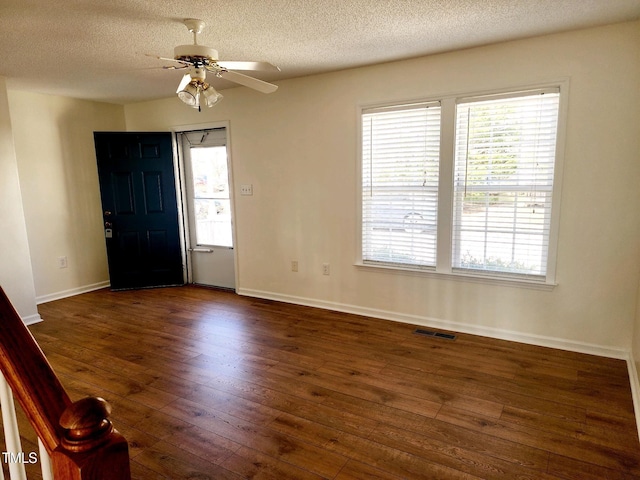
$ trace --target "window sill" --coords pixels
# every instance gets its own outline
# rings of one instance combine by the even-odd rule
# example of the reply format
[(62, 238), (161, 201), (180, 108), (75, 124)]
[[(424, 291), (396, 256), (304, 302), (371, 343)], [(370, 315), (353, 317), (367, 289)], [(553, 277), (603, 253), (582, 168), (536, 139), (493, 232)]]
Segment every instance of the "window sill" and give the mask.
[(480, 273), (462, 273), (456, 272), (448, 273), (436, 272), (435, 269), (421, 268), (414, 268), (398, 266), (369, 264), (361, 262), (357, 262), (353, 265), (359, 269), (365, 271), (376, 271), (394, 274), (416, 276), (467, 282), (511, 287), (526, 288), (545, 291), (552, 291), (557, 285), (557, 283), (538, 281), (530, 279), (497, 276)]

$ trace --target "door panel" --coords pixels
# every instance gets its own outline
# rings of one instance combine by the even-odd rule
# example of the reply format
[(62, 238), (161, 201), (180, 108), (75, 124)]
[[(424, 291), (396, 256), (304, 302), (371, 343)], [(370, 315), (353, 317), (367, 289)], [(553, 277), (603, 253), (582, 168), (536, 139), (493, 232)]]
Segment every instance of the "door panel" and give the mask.
[(233, 213), (231, 185), (231, 163), (228, 158), (228, 152), (226, 128), (215, 128), (206, 130), (183, 132), (179, 135), (185, 163), (186, 202), (189, 227), (189, 235), (190, 281), (199, 284), (234, 289), (236, 285), (234, 238), (233, 231)]
[(235, 289), (235, 285), (234, 250), (229, 248), (211, 247), (205, 248), (201, 247), (197, 247), (192, 250), (192, 270), (193, 283), (230, 289)]
[(179, 222), (176, 194), (171, 133), (117, 133), (95, 132), (95, 141), (105, 226), (105, 236), (108, 258), (111, 289), (139, 288), (172, 285), (184, 284), (182, 248), (180, 243)]
[(162, 190), (162, 172), (144, 172), (143, 180), (145, 205), (147, 214), (156, 213), (162, 213), (164, 210)]

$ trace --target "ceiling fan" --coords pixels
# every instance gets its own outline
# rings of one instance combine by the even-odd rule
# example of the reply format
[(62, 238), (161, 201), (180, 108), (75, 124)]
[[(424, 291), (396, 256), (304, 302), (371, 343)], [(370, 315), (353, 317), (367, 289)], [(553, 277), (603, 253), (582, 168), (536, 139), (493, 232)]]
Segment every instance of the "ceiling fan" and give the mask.
[(176, 62), (178, 66), (166, 66), (165, 69), (186, 69), (187, 71), (180, 83), (176, 92), (179, 98), (188, 105), (200, 110), (201, 104), (210, 107), (222, 100), (222, 95), (205, 81), (207, 72), (224, 79), (253, 89), (263, 93), (271, 93), (276, 91), (278, 86), (238, 72), (234, 70), (255, 71), (280, 71), (279, 68), (267, 62), (247, 61), (219, 61), (217, 50), (197, 43), (197, 35), (202, 32), (205, 24), (202, 20), (189, 18), (182, 21), (193, 36), (193, 45), (179, 45), (174, 48), (174, 58), (155, 57), (161, 60)]

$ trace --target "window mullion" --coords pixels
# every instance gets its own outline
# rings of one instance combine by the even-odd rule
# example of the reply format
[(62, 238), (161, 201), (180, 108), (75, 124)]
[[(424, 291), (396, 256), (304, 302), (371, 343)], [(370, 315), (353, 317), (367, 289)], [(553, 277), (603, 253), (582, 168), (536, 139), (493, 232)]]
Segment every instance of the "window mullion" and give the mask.
[(454, 156), (455, 148), (455, 98), (442, 99), (441, 116), (440, 151), (438, 207), (436, 273), (452, 273), (452, 223), (453, 201)]

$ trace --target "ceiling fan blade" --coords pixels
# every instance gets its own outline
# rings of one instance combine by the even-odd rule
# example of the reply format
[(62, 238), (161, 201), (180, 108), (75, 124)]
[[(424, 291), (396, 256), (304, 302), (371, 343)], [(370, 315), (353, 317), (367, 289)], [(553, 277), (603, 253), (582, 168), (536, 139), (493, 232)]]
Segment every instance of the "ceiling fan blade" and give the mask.
[(278, 86), (237, 72), (229, 71), (223, 71), (218, 74), (220, 77), (238, 84), (254, 89), (263, 93), (271, 93), (277, 90)]
[[(174, 62), (179, 63), (185, 65), (191, 65), (189, 64), (191, 63), (180, 60), (172, 58), (164, 57), (159, 56), (150, 54), (145, 54), (145, 56), (151, 57), (160, 60)], [(167, 68), (173, 68), (171, 67), (164, 67)]]
[(182, 64), (184, 65), (176, 66), (165, 66), (159, 67), (166, 70), (176, 70), (181, 69), (179, 70), (185, 69), (190, 67), (190, 65), (188, 64)]
[(176, 91), (176, 93), (180, 92), (181, 91), (190, 83), (191, 79), (191, 75), (188, 73), (184, 75)]
[(267, 62), (253, 61), (215, 61), (218, 65), (226, 69), (235, 70), (243, 70), (248, 71), (252, 70), (257, 71), (280, 71), (280, 68)]

